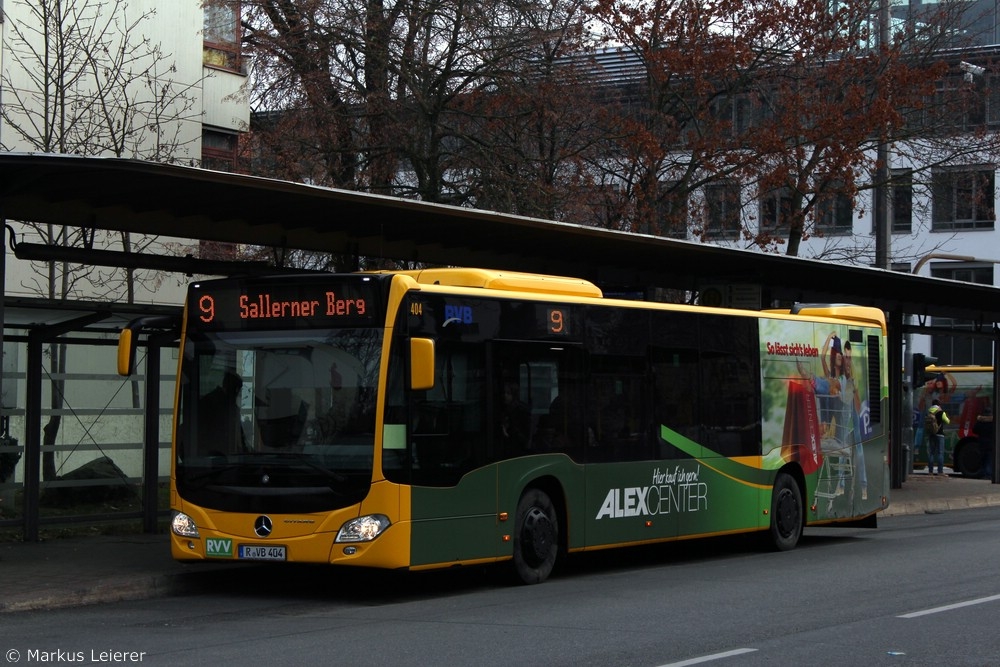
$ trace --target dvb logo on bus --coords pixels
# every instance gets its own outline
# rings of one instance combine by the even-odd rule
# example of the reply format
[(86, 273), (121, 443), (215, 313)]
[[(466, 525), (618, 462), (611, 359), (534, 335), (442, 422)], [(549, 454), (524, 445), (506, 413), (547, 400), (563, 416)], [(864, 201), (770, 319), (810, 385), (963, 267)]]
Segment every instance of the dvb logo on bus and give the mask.
[(469, 306), (463, 306), (445, 305), (445, 319), (444, 326), (453, 322), (465, 324), (473, 324), (473, 309)]
[(233, 557), (233, 543), (232, 539), (222, 539), (206, 538), (206, 556), (211, 557)]

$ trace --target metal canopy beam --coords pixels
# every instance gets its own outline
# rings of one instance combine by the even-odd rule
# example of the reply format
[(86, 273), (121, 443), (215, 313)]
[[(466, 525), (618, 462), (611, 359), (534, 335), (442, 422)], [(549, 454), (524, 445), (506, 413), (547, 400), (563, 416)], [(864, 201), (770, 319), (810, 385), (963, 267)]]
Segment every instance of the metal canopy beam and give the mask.
[(884, 310), (988, 322), (1000, 321), (1000, 289), (858, 266), (849, 266), (515, 216), (179, 166), (120, 159), (61, 155), (1, 154), (0, 159), (0, 203), (8, 219), (76, 225), (93, 228), (351, 254), (448, 265), (463, 264), (468, 256), (485, 268), (555, 273), (588, 278), (599, 284), (632, 276), (649, 286), (695, 290), (707, 284), (746, 283), (759, 285), (777, 300), (847, 302), (878, 306)]

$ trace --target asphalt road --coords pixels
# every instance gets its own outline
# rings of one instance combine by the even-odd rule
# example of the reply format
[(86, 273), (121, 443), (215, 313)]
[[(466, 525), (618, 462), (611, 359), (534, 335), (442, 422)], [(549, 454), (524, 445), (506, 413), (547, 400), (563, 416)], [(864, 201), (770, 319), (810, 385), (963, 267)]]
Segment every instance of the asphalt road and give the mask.
[(66, 662), (160, 665), (246, 664), (259, 665), (343, 664), (358, 665), (721, 665), (988, 665), (1000, 662), (1000, 642), (994, 620), (1000, 610), (1000, 507), (883, 518), (878, 530), (844, 529), (809, 530), (799, 549), (785, 553), (761, 552), (746, 538), (679, 543), (576, 557), (559, 575), (538, 586), (509, 586), (496, 568), (416, 574), (359, 573), (316, 567), (265, 566), (221, 571), (182, 595), (150, 600), (4, 615), (0, 629), (0, 647), (8, 663)]

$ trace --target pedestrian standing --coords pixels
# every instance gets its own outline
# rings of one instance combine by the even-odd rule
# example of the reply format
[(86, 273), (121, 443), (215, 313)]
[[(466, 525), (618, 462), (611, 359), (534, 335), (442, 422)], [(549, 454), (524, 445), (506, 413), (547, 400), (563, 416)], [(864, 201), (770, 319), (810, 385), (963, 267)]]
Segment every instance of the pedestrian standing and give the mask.
[[(928, 412), (927, 424), (932, 424), (931, 428), (925, 425), (925, 433), (928, 449), (928, 469), (931, 475), (943, 474), (943, 468), (945, 441), (944, 426), (950, 424), (950, 420), (941, 405), (939, 399), (934, 398)], [(935, 461), (937, 465), (937, 474), (934, 470)]]

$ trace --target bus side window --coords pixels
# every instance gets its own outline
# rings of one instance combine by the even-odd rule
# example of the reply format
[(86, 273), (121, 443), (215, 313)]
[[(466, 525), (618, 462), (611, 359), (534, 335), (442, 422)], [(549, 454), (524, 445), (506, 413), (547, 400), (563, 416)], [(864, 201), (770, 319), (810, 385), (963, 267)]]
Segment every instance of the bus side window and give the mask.
[(697, 412), (695, 401), (697, 390), (697, 351), (690, 349), (653, 348), (651, 351), (653, 375), (653, 404), (652, 426), (654, 433), (653, 439), (658, 445), (657, 458), (674, 458), (683, 457), (679, 450), (665, 441), (661, 436), (661, 427), (665, 427), (697, 442), (699, 435)]
[(760, 408), (757, 397), (759, 392), (759, 370), (756, 365), (758, 336), (755, 319), (724, 316), (706, 315), (701, 327), (700, 380), (700, 409), (703, 445), (719, 456), (742, 456), (760, 454)]
[(482, 404), (485, 391), (484, 353), (481, 345), (470, 345), (442, 342), (436, 351), (435, 386), (430, 390), (412, 392), (410, 406), (409, 440), (412, 459), (414, 483), (431, 486), (448, 486), (456, 484), (464, 474), (486, 462)]
[(587, 414), (582, 396), (582, 378), (574, 369), (576, 365), (571, 359), (560, 359), (557, 368), (556, 396), (552, 401), (546, 414), (540, 416), (537, 445), (533, 441), (533, 449), (566, 453), (576, 460), (582, 461), (585, 455), (585, 444), (594, 444), (593, 426), (592, 421)]
[(649, 450), (647, 437), (648, 427), (645, 412), (645, 358), (605, 356), (592, 356), (591, 361), (592, 373), (590, 379), (590, 417), (594, 440), (588, 450), (588, 460), (595, 461), (643, 460), (653, 458), (653, 453)]
[(499, 374), (501, 386), (496, 393), (500, 396), (496, 433), (503, 456), (516, 456), (523, 455), (529, 446), (532, 430), (532, 417), (531, 410), (520, 383), (520, 374), (516, 368), (512, 371), (506, 371)]
[(407, 415), (406, 394), (404, 387), (404, 358), (399, 344), (394, 344), (389, 359), (383, 428), (382, 469), (388, 480), (399, 483), (409, 483), (411, 458), (406, 432)]
[(577, 346), (553, 346), (547, 343), (502, 341), (491, 344), (490, 355), (492, 360), (491, 375), (493, 402), (491, 413), (494, 448), (494, 458), (511, 458), (534, 453), (560, 451), (577, 457), (582, 454), (585, 413), (582, 402), (581, 369), (582, 350)]

